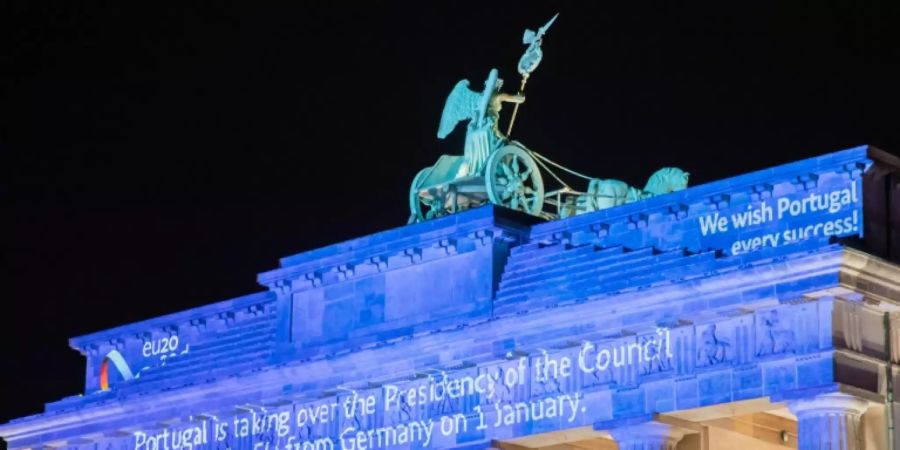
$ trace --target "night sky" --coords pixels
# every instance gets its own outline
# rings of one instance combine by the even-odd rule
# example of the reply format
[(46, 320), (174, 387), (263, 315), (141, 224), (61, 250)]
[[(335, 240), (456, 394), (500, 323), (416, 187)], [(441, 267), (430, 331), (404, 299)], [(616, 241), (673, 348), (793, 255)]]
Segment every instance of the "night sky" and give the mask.
[(744, 6), (651, 5), (646, 2), (535, 3), (495, 2), (400, 5), (381, 1), (342, 7), (294, 2), (290, 8), (258, 7), (255, 1), (232, 6), (118, 2), (102, 7), (67, 1), (53, 6), (25, 0), (0, 6), (0, 97), (0, 282), (0, 422), (40, 411), (43, 403), (82, 392), (83, 358), (66, 344), (69, 337), (258, 291), (255, 274), (277, 267), (277, 258), (405, 224), (409, 183), (420, 168), (433, 164), (441, 154), (461, 153), (463, 131), (439, 142), (436, 132), (444, 100), (458, 79), (467, 78), (479, 89), (491, 67), (498, 67), (509, 91), (519, 84), (515, 66), (522, 51), (521, 34), (561, 12), (544, 41), (544, 61), (530, 79), (512, 137), (564, 165), (599, 178), (618, 178), (639, 186), (660, 166), (678, 166), (690, 172), (693, 185), (865, 143), (900, 154), (900, 2), (833, 7), (824, 3), (741, 2)]

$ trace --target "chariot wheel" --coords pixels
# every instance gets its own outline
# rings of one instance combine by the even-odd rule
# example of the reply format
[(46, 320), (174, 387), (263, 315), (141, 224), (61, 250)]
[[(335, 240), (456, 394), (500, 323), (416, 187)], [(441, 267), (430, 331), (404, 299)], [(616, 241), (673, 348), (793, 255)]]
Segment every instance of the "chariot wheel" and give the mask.
[(536, 162), (528, 151), (515, 145), (507, 145), (492, 153), (485, 164), (485, 180), (488, 197), (492, 203), (528, 213), (534, 215), (538, 215), (543, 211), (544, 193), (544, 188), (541, 175)]

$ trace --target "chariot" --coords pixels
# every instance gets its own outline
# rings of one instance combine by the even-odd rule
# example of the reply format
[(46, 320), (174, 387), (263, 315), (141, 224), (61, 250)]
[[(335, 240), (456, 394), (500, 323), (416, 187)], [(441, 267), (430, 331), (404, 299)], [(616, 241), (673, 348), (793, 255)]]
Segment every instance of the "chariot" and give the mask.
[[(567, 213), (561, 211), (565, 201), (574, 195), (584, 194), (565, 187), (547, 192), (539, 165), (543, 163), (540, 156), (514, 140), (491, 153), (486, 162), (482, 173), (477, 175), (459, 175), (465, 173), (465, 158), (460, 155), (442, 155), (433, 166), (422, 169), (414, 178), (410, 191), (411, 221), (420, 221), (491, 203), (545, 218), (554, 218)], [(556, 207), (556, 211), (544, 209), (548, 207)]]
[[(518, 141), (509, 141), (504, 145), (490, 153), (481, 172), (476, 175), (465, 175), (466, 158), (460, 155), (442, 155), (434, 165), (421, 170), (414, 178), (409, 192), (410, 223), (436, 218), (489, 203), (502, 206), (546, 219), (557, 219), (612, 207), (686, 188), (690, 174), (674, 167), (661, 168), (652, 175), (643, 189), (632, 187), (619, 180), (593, 178), (567, 168), (528, 148)], [(587, 183), (586, 190), (578, 190), (566, 183), (554, 168)], [(544, 175), (548, 175), (556, 185), (552, 190), (546, 190)]]

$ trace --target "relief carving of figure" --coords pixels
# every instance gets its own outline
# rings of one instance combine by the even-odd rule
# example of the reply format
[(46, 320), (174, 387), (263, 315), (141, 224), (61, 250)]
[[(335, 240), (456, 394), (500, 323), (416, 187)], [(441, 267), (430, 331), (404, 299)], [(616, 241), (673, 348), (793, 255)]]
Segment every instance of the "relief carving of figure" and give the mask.
[(764, 328), (763, 335), (758, 337), (759, 347), (758, 356), (771, 355), (791, 352), (795, 352), (795, 335), (793, 330), (783, 328), (780, 322), (780, 318), (777, 310), (771, 310), (767, 316), (762, 319)]
[(698, 347), (698, 365), (705, 366), (718, 364), (726, 361), (729, 343), (718, 338), (716, 334), (716, 325), (711, 323), (701, 334), (700, 341)]
[(393, 420), (389, 423), (392, 425), (403, 423), (407, 423), (412, 420), (412, 410), (408, 402), (406, 391), (399, 394), (399, 407), (390, 415)]
[(563, 386), (560, 380), (557, 376), (549, 375), (541, 377), (536, 381), (539, 385), (539, 391), (541, 395), (548, 394), (563, 393)]
[(511, 404), (514, 400), (514, 392), (503, 380), (505, 379), (506, 371), (511, 370), (515, 370), (515, 368), (499, 366), (496, 370), (495, 375), (489, 375), (496, 380), (495, 383), (495, 387), (494, 396), (486, 403), (497, 404)]
[[(646, 336), (641, 339), (641, 344), (642, 346), (646, 345), (645, 361), (642, 373), (644, 375), (650, 374), (656, 372), (662, 372), (671, 368), (668, 359), (665, 355), (660, 342), (655, 335)], [(648, 340), (650, 340), (651, 344), (647, 344)]]

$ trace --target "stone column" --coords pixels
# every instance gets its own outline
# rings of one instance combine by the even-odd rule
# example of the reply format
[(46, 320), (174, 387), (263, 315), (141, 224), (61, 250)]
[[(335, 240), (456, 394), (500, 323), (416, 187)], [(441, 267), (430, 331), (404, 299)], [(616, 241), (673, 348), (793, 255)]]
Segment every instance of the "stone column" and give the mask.
[(677, 444), (682, 438), (684, 433), (678, 429), (666, 424), (655, 422), (647, 422), (639, 424), (627, 426), (614, 429), (608, 432), (618, 444), (620, 450), (675, 450)]
[(863, 434), (860, 425), (860, 417), (868, 408), (867, 401), (842, 393), (833, 393), (796, 401), (790, 405), (790, 411), (798, 417), (798, 450), (826, 449), (845, 450), (864, 450)]

